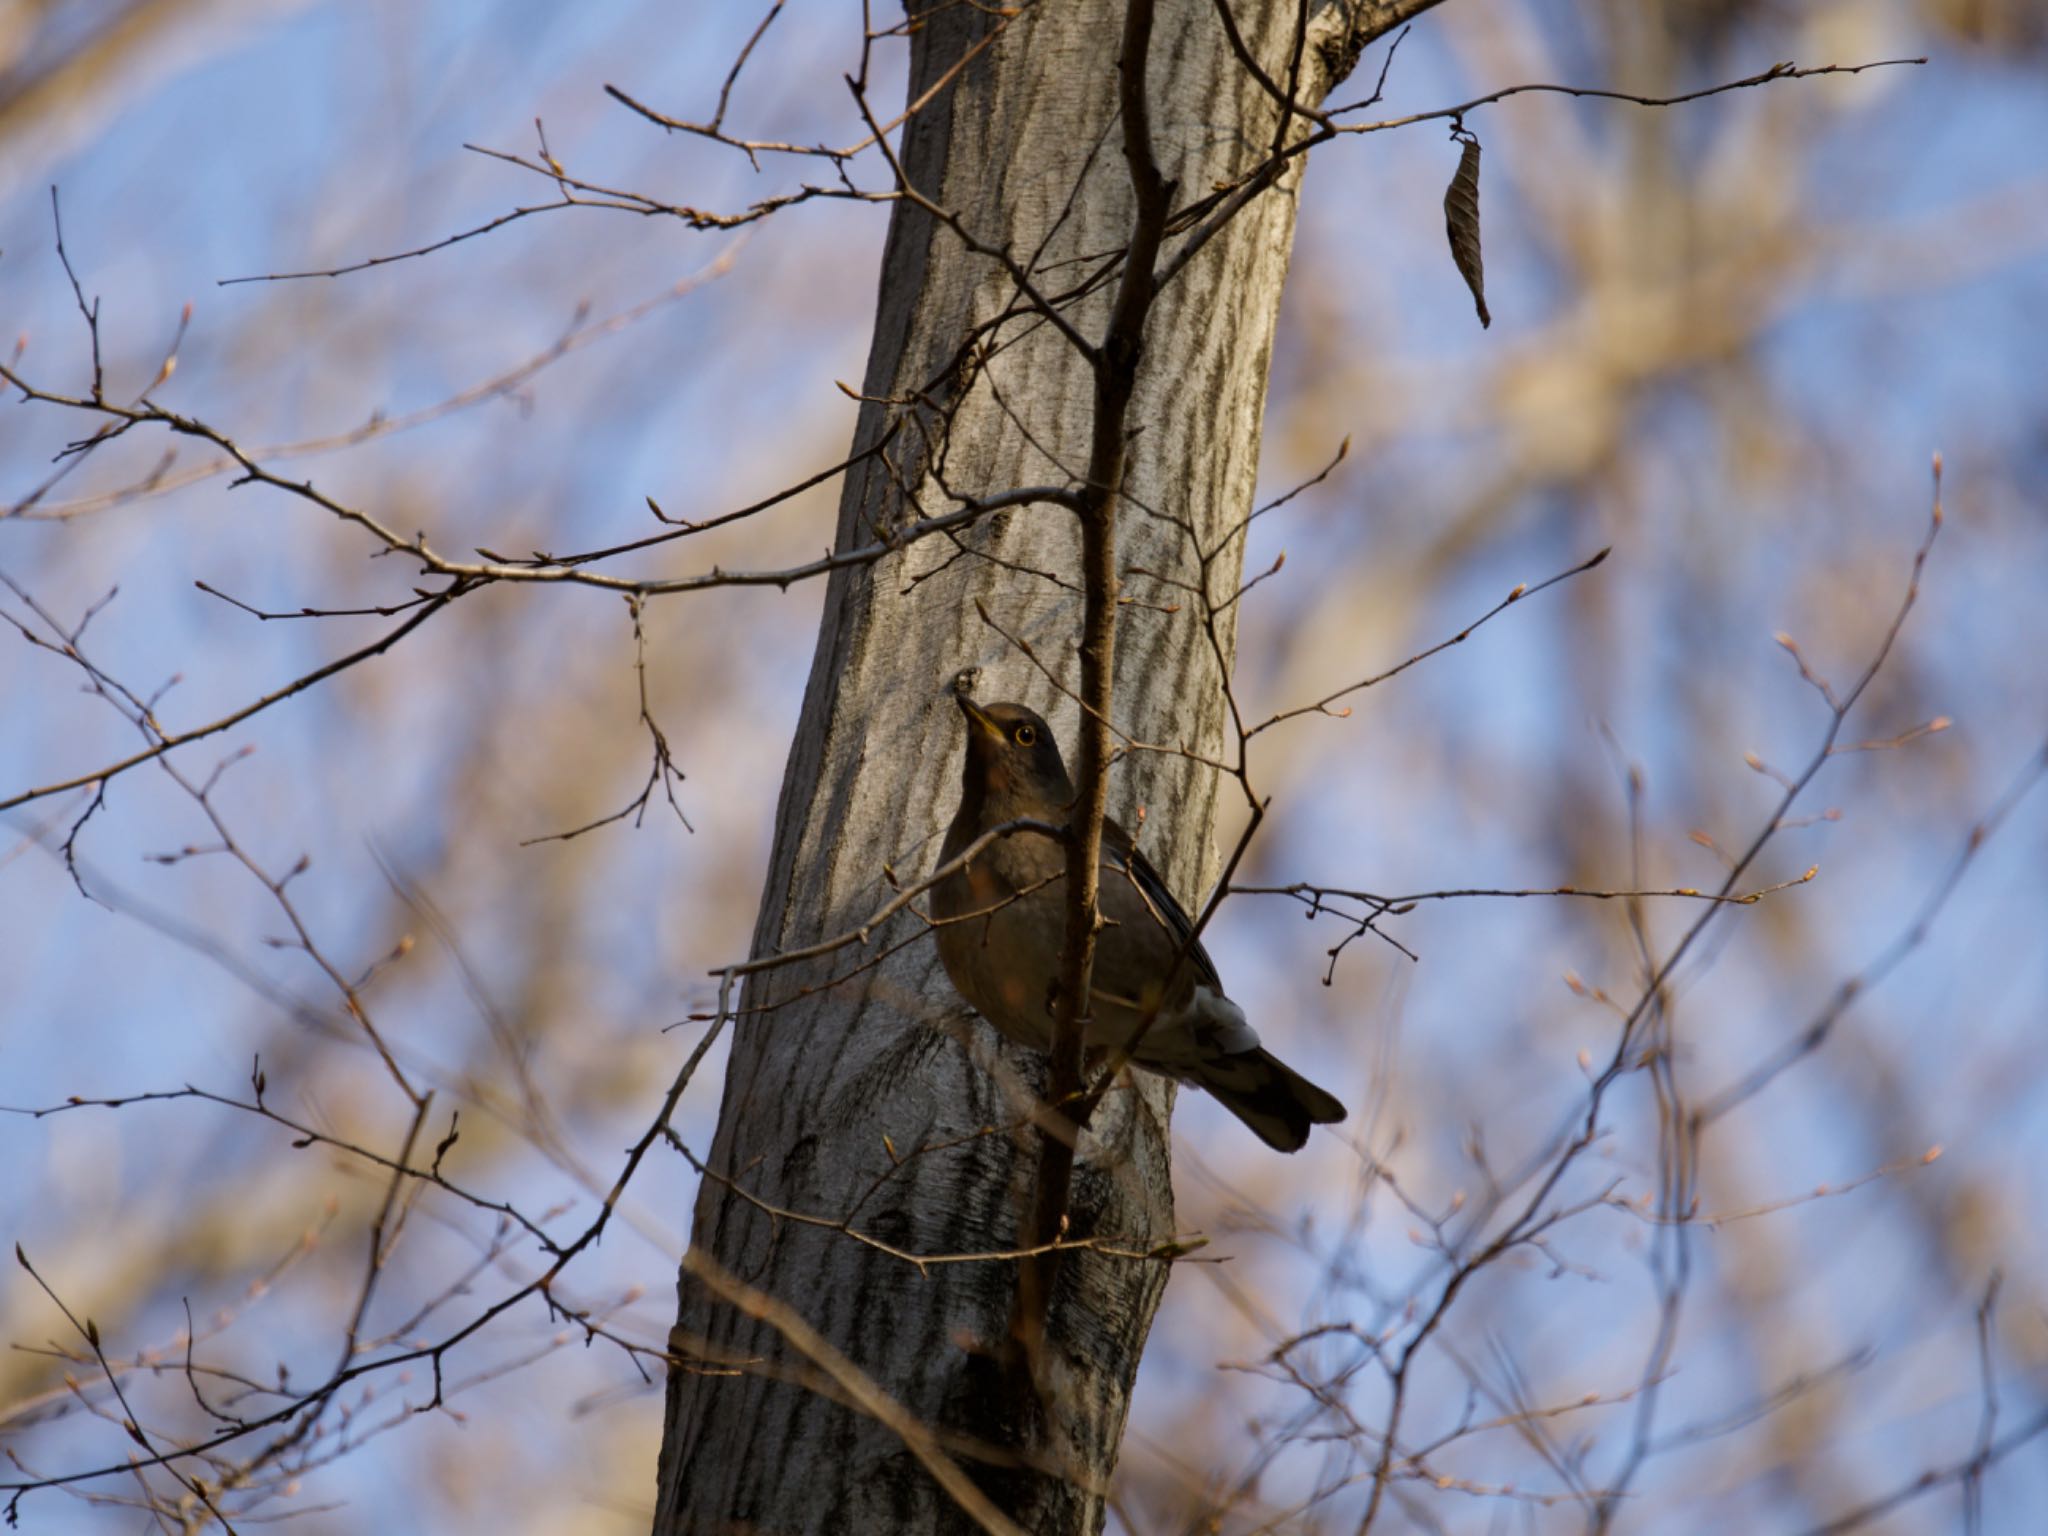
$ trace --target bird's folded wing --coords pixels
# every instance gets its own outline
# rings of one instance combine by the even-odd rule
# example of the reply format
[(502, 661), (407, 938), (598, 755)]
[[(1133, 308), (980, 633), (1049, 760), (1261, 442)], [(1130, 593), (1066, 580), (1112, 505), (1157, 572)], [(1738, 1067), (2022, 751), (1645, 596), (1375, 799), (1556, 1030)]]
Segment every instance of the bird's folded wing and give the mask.
[(1185, 946), (1197, 980), (1222, 995), (1221, 983), (1212, 961), (1198, 941), (1188, 944), (1194, 926), (1163, 879), (1124, 830), (1112, 820), (1105, 820), (1103, 832), (1104, 860), (1124, 876), (1177, 947)]

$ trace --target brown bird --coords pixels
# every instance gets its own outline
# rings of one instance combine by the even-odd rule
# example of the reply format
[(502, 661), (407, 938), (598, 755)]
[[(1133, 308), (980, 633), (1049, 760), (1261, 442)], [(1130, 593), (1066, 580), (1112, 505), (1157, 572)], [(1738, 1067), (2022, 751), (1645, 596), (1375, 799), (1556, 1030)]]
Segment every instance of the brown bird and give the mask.
[[(1311, 1126), (1344, 1120), (1340, 1102), (1266, 1052), (1242, 1011), (1226, 997), (1212, 962), (1199, 943), (1187, 944), (1191, 922), (1164, 882), (1120, 825), (1104, 821), (1098, 906), (1104, 921), (1095, 950), (1086, 1046), (1119, 1049), (1135, 1039), (1134, 1064), (1206, 1089), (1271, 1147), (1291, 1153), (1304, 1145)], [(932, 888), (941, 962), (961, 995), (1005, 1036), (1037, 1050), (1050, 1051), (1065, 921), (1065, 845), (1047, 834), (1019, 831), (998, 839)], [(981, 705), (955, 694), (968, 726), (962, 798), (941, 850), (941, 862), (951, 861), (987, 831), (1020, 818), (1064, 825), (1076, 795), (1056, 742), (1042, 717), (1015, 702)]]

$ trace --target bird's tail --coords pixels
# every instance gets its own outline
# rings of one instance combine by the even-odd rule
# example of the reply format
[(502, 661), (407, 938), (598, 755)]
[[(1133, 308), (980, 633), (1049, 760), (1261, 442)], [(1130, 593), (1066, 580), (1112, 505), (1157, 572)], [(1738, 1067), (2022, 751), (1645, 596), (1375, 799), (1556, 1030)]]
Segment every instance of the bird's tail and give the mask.
[(1342, 1122), (1346, 1117), (1344, 1106), (1329, 1093), (1304, 1078), (1261, 1047), (1249, 1051), (1209, 1056), (1198, 1063), (1186, 1075), (1214, 1096), (1268, 1145), (1283, 1152), (1295, 1152), (1305, 1144), (1312, 1125)]

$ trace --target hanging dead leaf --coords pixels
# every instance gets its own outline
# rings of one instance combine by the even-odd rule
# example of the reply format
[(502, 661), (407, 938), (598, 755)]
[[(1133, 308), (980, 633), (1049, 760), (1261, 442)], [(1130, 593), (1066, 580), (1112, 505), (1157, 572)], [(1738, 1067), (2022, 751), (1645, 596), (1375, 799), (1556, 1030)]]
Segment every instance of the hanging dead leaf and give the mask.
[(1461, 127), (1453, 129), (1453, 136), (1463, 144), (1460, 162), (1446, 192), (1444, 202), (1449, 242), (1454, 261), (1470, 290), (1483, 327), (1490, 327), (1490, 315), (1484, 293), (1484, 280), (1479, 211), (1479, 172), (1481, 145), (1476, 136)]

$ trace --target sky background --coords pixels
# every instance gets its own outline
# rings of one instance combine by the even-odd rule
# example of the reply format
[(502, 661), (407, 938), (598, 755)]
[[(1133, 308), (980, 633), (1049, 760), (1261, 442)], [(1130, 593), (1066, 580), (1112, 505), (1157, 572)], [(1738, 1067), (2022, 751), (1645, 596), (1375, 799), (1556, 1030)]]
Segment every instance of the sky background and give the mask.
[[(1261, 480), (1277, 494), (1354, 444), (1344, 469), (1255, 530), (1245, 568), (1291, 559), (1244, 607), (1236, 686), (1260, 716), (1390, 665), (1605, 545), (1614, 556), (1330, 719), (1271, 734), (1253, 761), (1277, 808), (1244, 876), (1400, 890), (1630, 883), (1624, 764), (1644, 772), (1643, 883), (1705, 887), (1760, 823), (1775, 789), (1743, 756), (1790, 768), (1813, 750), (1827, 714), (1772, 636), (1787, 631), (1838, 684), (1865, 663), (1901, 597), (1943, 452), (1947, 517), (1904, 640), (1847, 734), (1880, 739), (1944, 716), (1940, 734), (1829, 764), (1804, 810), (1839, 814), (1773, 844), (1756, 883), (1821, 875), (1725, 922), (1678, 988), (1675, 1035), (1696, 1093), (1740, 1079), (1909, 925), (2048, 731), (2048, 398), (2039, 361), (2048, 299), (2048, 38), (2023, 4), (1449, 4), (1402, 44), (1383, 106), (1393, 116), (1533, 79), (1677, 92), (1769, 66), (1929, 54), (1927, 67), (1778, 85), (1669, 111), (1528, 96), (1480, 112), (1490, 330), (1481, 330), (1443, 247), (1441, 193), (1457, 157), (1440, 123), (1332, 144), (1312, 159), (1272, 377)], [(51, 186), (80, 285), (99, 301), (109, 394), (132, 397), (194, 305), (164, 402), (259, 446), (293, 445), (444, 403), (578, 338), (506, 392), (288, 468), (449, 548), (594, 547), (652, 531), (644, 498), (687, 517), (743, 504), (834, 461), (850, 438), (887, 212), (824, 201), (731, 235), (589, 209), (543, 213), (429, 256), (335, 279), (220, 285), (407, 250), (549, 196), (547, 185), (463, 147), (551, 151), (591, 179), (720, 209), (781, 189), (785, 172), (659, 132), (603, 95), (606, 82), (683, 115), (704, 115), (756, 16), (740, 8), (526, 4), (13, 4), (0, 10), (0, 331), (43, 388), (88, 386), (87, 337), (52, 245)], [(201, 779), (236, 749), (216, 801), (251, 855), (281, 874), (321, 947), (352, 975), (415, 936), (370, 994), (405, 1061), (464, 1112), (450, 1173), (575, 1222), (688, 1048), (713, 968), (745, 954), (823, 588), (665, 600), (646, 612), (649, 697), (677, 752), (684, 814), (523, 847), (628, 802), (648, 769), (623, 605), (591, 591), (486, 591), (379, 659), (176, 758)], [(1774, 1417), (1658, 1455), (1622, 1519), (1646, 1530), (1805, 1530), (1969, 1451), (1983, 1405), (1975, 1312), (1994, 1271), (2004, 1276), (1990, 1341), (2005, 1427), (2048, 1406), (2047, 794), (2020, 801), (1912, 953), (1828, 1043), (1709, 1140), (1705, 1207), (1739, 1212), (1897, 1168), (1851, 1192), (1704, 1229), (1660, 1430), (1713, 1423), (1792, 1377), (1857, 1358)], [(1426, 903), (1392, 931), (1418, 958), (1363, 940), (1320, 982), (1340, 927), (1246, 896), (1220, 912), (1209, 949), (1272, 1046), (1355, 1106), (1349, 1136), (1270, 1158), (1198, 1094), (1175, 1114), (1178, 1215), (1230, 1261), (1175, 1273), (1137, 1386), (1118, 1521), (1174, 1531), (1302, 1405), (1294, 1390), (1224, 1367), (1315, 1321), (1384, 1319), (1434, 1261), (1365, 1154), (1429, 1210), (1477, 1188), (1470, 1128), (1502, 1169), (1534, 1153), (1585, 1098), (1578, 1053), (1612, 1050), (1613, 1019), (1562, 976), (1633, 996), (1630, 936), (1615, 904), (1541, 900)], [(250, 873), (223, 856), (150, 860), (210, 838), (190, 798), (148, 769), (118, 779), (76, 844), (83, 892), (54, 853), (85, 802), (61, 796), (6, 812), (0, 836), (0, 1102), (21, 1107), (188, 1084), (238, 1092), (260, 1052), (279, 1102), (342, 1134), (389, 1141), (397, 1109), (307, 957), (269, 945), (282, 917)], [(0, 1121), (0, 1228), (123, 1358), (221, 1315), (216, 1355), (261, 1378), (326, 1370), (378, 1187), (357, 1167), (230, 1111), (183, 1103)], [(174, 447), (173, 478), (209, 455), (141, 432), (23, 507), (83, 418), (9, 399), (0, 409), (0, 570), (67, 622), (116, 589), (86, 635), (94, 660), (186, 725), (210, 719), (383, 632), (379, 617), (261, 622), (193, 585), (276, 610), (402, 600), (412, 576), (303, 503), (220, 477), (121, 498)], [(493, 1380), (312, 1472), (280, 1502), (308, 1530), (644, 1530), (661, 1405), (616, 1352), (565, 1347), (535, 1306), (450, 1363)], [(1486, 1381), (1509, 1356), (1542, 1403), (1629, 1389), (1656, 1325), (1640, 1219), (1600, 1208), (1560, 1235), (1563, 1272), (1505, 1269), (1478, 1286), (1445, 1340)], [(133, 729), (11, 630), (0, 636), (0, 799), (134, 751)], [(732, 120), (768, 137), (852, 140), (853, 9), (794, 4), (742, 78)], [(65, 1326), (24, 1272), (0, 1290), (0, 1445), (42, 1472), (121, 1459), (119, 1428), (68, 1411), (41, 1345)], [(676, 1158), (649, 1162), (616, 1229), (571, 1279), (636, 1337), (663, 1337), (695, 1180)], [(837, 493), (826, 486), (656, 569), (807, 560), (829, 539)], [(393, 1327), (471, 1261), (489, 1226), (422, 1200), (383, 1306)], [(1578, 1509), (1450, 1491), (1400, 1514), (1421, 1529), (1578, 1529)], [(1589, 1177), (1631, 1199), (1654, 1182), (1654, 1124), (1640, 1083), (1620, 1095)], [(1267, 1521), (1346, 1476), (1342, 1447), (1292, 1444), (1256, 1484)], [(2048, 1495), (2048, 1440), (1991, 1473), (1982, 1528), (2027, 1531)], [(1502, 1435), (1452, 1453), (1458, 1477), (1554, 1489), (1528, 1448)], [(44, 1491), (21, 1507), (27, 1530), (137, 1529), (137, 1513)], [(1627, 1405), (1572, 1417), (1595, 1483), (1627, 1447)], [(1457, 1420), (1469, 1376), (1447, 1357), (1423, 1380), (1414, 1433)], [(708, 1147), (719, 1101), (715, 1054), (677, 1120), (686, 1142)], [(1874, 1529), (1957, 1529), (1957, 1495), (1941, 1491)], [(477, 1294), (534, 1272), (518, 1250), (496, 1257)], [(879, 51), (877, 100), (900, 98), (901, 54)], [(1664, 902), (1649, 921), (1666, 946), (1695, 914)], [(254, 1284), (312, 1228), (323, 1234), (275, 1283)], [(519, 1094), (543, 1085), (548, 1136)]]

